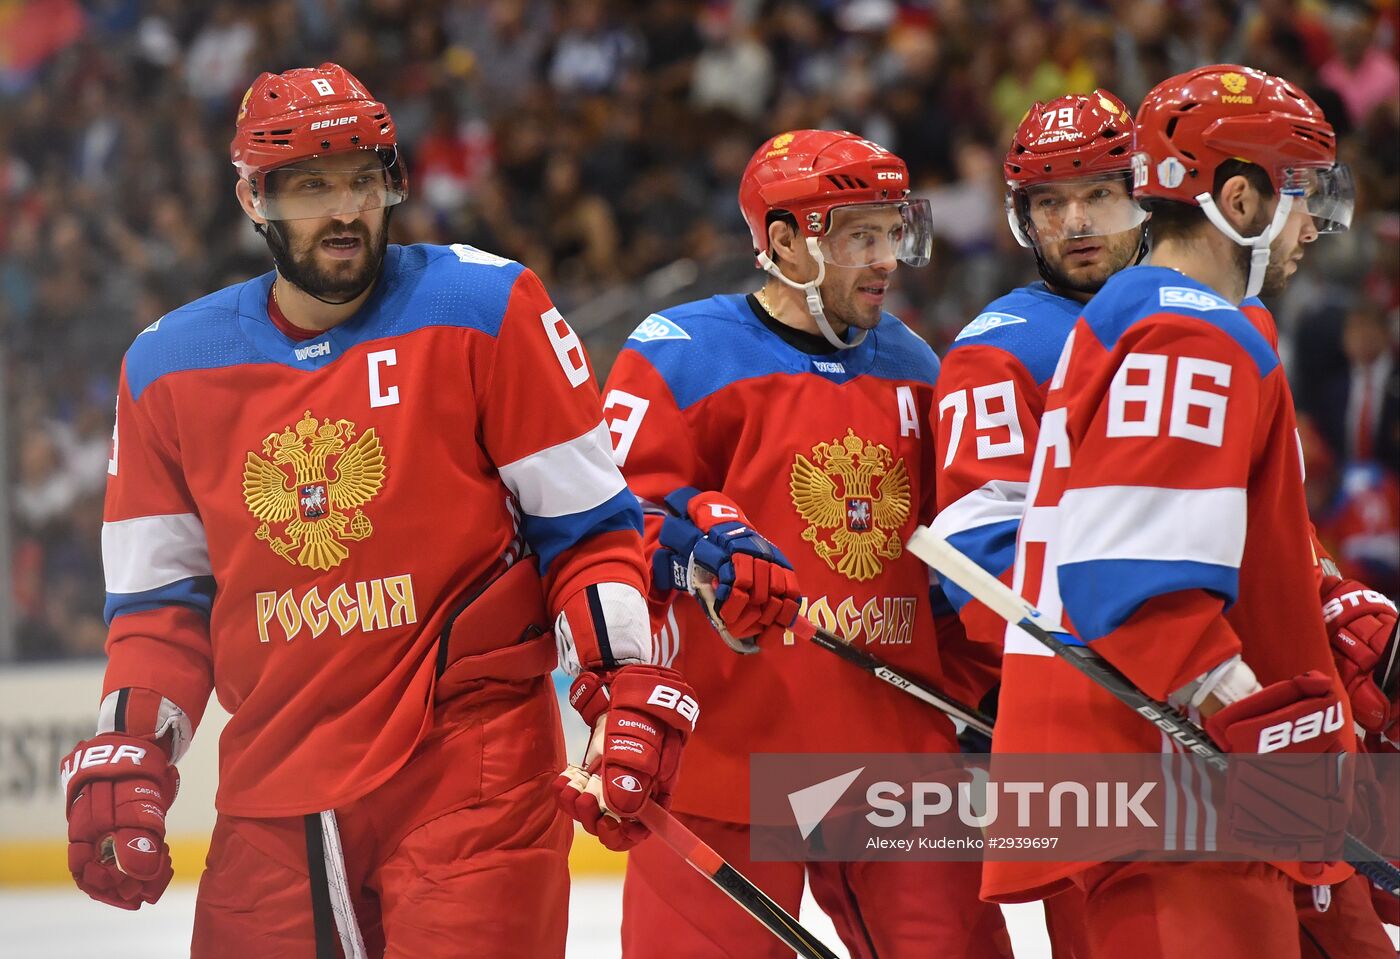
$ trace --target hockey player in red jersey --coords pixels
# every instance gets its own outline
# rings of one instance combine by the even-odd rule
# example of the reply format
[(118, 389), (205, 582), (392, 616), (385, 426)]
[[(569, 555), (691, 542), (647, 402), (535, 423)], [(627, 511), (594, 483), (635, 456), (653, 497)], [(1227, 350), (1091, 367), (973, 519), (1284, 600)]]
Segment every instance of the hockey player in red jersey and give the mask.
[[(1008, 223), (1019, 245), (1032, 250), (1042, 279), (994, 300), (958, 334), (942, 361), (932, 428), (938, 453), (936, 531), (984, 568), (1010, 584), (1016, 543), (1050, 377), (1065, 341), (1083, 307), (1112, 275), (1142, 259), (1147, 247), (1146, 213), (1131, 196), (1133, 120), (1126, 106), (1112, 92), (1097, 90), (1033, 104), (1017, 129), (1004, 160)], [(1083, 897), (1071, 888), (1045, 901), (1046, 926), (1057, 959), (1087, 957), (1082, 921)], [(986, 660), (999, 661), (1006, 622), (945, 578), (941, 584), (973, 640), (987, 647)]]
[[(1043, 279), (995, 300), (959, 334), (943, 360), (937, 387), (938, 514), (933, 527), (965, 554), (1008, 581), (1050, 377), (1063, 346), (1082, 309), (1109, 277), (1141, 259), (1147, 244), (1146, 212), (1130, 197), (1133, 120), (1117, 96), (1102, 90), (1033, 105), (1019, 126), (1005, 159), (1008, 219), (1017, 241), (1033, 250)], [(1353, 683), (1361, 695), (1380, 700), (1366, 668), (1394, 623), (1394, 613), (1377, 608), (1373, 599), (1343, 606), (1334, 595), (1375, 596), (1353, 580), (1344, 583), (1326, 558), (1317, 568), (1329, 570), (1319, 596), (1336, 611), (1327, 617), (1337, 656), (1351, 656)], [(1320, 912), (1308, 892), (1298, 909), (1309, 935), (1331, 946), (1336, 935), (1351, 936), (1365, 919), (1352, 912), (1343, 918), (1346, 903), (1365, 900), (1367, 880), (1357, 876), (1335, 891), (1335, 904)], [(1056, 956), (1087, 956), (1082, 923), (1083, 897), (1075, 886), (1045, 900), (1047, 923)], [(971, 637), (1001, 647), (1006, 623), (945, 580), (945, 590), (962, 615)], [(1277, 352), (1277, 331), (1271, 314), (1258, 298), (1248, 298), (1240, 307)], [(1269, 266), (1262, 293), (1282, 293), (1293, 250), (1282, 250)]]
[[(1134, 194), (1150, 205), (1156, 242), (1151, 264), (1117, 273), (1084, 309), (1052, 374), (1017, 546), (1015, 580), (1023, 595), (1071, 627), (1148, 693), (1196, 712), (1222, 747), (1233, 752), (1264, 752), (1263, 729), (1320, 711), (1343, 718), (1345, 692), (1333, 665), (1316, 584), (1291, 399), (1273, 343), (1236, 306), (1261, 287), (1272, 248), (1285, 277), (1319, 230), (1344, 228), (1350, 214), (1350, 182), (1335, 160), (1332, 132), (1313, 102), (1282, 80), (1243, 67), (1217, 66), (1174, 77), (1150, 92), (1139, 114)], [(1342, 881), (1349, 868), (1314, 864), (990, 863), (983, 894), (1004, 901), (1041, 897), (1073, 883), (1086, 893), (1086, 923), (1094, 955), (1200, 955), (1300, 955), (1291, 895), (1295, 880), (1312, 885)], [(1008, 631), (996, 751), (1170, 751), (1158, 733), (1014, 628)], [(1350, 730), (1339, 718), (1313, 739), (1285, 750), (1340, 751), (1354, 748)], [(1361, 934), (1369, 956), (1386, 947), (1378, 925)], [(1345, 794), (1314, 798), (1344, 808)]]
[[(653, 313), (632, 333), (606, 384), (605, 407), (622, 471), (648, 509), (645, 541), (654, 558), (651, 599), (661, 662), (679, 664), (705, 700), (705, 719), (691, 740), (674, 800), (678, 816), (789, 911), (797, 909), (806, 880), (854, 957), (1002, 957), (1010, 951), (999, 911), (977, 899), (978, 863), (750, 862), (749, 759), (751, 752), (955, 752), (953, 726), (945, 716), (785, 631), (798, 611), (903, 670), (947, 686), (924, 566), (901, 546), (916, 522), (933, 511), (933, 453), (926, 432), (939, 363), (928, 345), (882, 308), (899, 263), (921, 266), (929, 257), (928, 204), (910, 198), (906, 164), (874, 143), (845, 132), (798, 130), (772, 137), (755, 152), (741, 179), (739, 200), (766, 283), (756, 294), (719, 296)], [(752, 923), (736, 922), (724, 897), (655, 843), (643, 843), (630, 852), (624, 889), (623, 950), (628, 959), (790, 955)], [(756, 637), (759, 653), (736, 657), (725, 648), (693, 593), (713, 581), (718, 624), (735, 637)]]
[(172, 876), (163, 820), (179, 786), (176, 765), (195, 732), (212, 689), (232, 716), (221, 738), (217, 821), (197, 900), (192, 956), (563, 956), (571, 821), (556, 807), (555, 778), (566, 764), (550, 673), (557, 661), (611, 703), (586, 718), (628, 731), (602, 739), (602, 755), (606, 803), (623, 818), (588, 824), (611, 835), (649, 795), (664, 801), (696, 714), (655, 705), (694, 699), (674, 672), (652, 664), (639, 507), (615, 465), (584, 348), (529, 269), (471, 246), (389, 246), (387, 220), (407, 189), (390, 112), (341, 66), (260, 75), (243, 100), (231, 149), (241, 207), (271, 248), (276, 271), (203, 298), (154, 321), (132, 344), (123, 363), (103, 530), (110, 636), (97, 733), (65, 761), (71, 873), (89, 896), (130, 910), (157, 900)]

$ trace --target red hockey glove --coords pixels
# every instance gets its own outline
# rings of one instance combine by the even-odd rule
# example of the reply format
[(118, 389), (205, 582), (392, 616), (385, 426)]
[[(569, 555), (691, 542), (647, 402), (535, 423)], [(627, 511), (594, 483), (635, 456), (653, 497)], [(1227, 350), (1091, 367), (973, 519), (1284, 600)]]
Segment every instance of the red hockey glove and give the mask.
[(1241, 759), (1231, 763), (1226, 776), (1226, 826), (1236, 838), (1267, 851), (1278, 860), (1337, 861), (1347, 829), (1352, 790), (1352, 766), (1333, 763), (1308, 765), (1289, 769), (1286, 761), (1243, 761), (1243, 754), (1340, 753), (1350, 733), (1345, 722), (1345, 711), (1329, 677), (1316, 670), (1275, 683), (1220, 710), (1205, 720), (1206, 731), (1227, 752), (1241, 754)]
[(1370, 733), (1388, 733), (1387, 738), (1400, 742), (1400, 732), (1393, 728), (1400, 724), (1400, 701), (1387, 696), (1375, 682), (1374, 672), (1388, 648), (1397, 620), (1396, 608), (1383, 594), (1367, 588), (1357, 581), (1332, 577), (1324, 582), (1323, 612), (1337, 669), (1349, 696), (1355, 721)]
[(69, 846), (69, 868), (77, 885), (93, 899), (126, 909), (137, 910), (142, 903), (156, 903), (174, 875), (165, 838), (165, 816), (178, 791), (179, 777), (162, 748), (145, 739), (119, 733), (104, 733), (79, 744), (63, 762), (61, 775), (66, 793)]
[(713, 587), (715, 624), (734, 637), (778, 640), (797, 617), (802, 596), (791, 564), (775, 546), (759, 534), (731, 498), (717, 492), (699, 492), (689, 487), (674, 491), (665, 501), (674, 514), (665, 519), (660, 536), (661, 546), (654, 564), (654, 581), (658, 587), (683, 590), (696, 594), (701, 585)]
[(596, 777), (598, 789), (581, 789), (578, 781), (565, 772), (555, 783), (559, 805), (610, 849), (621, 852), (638, 844), (649, 832), (633, 818), (648, 798), (668, 808), (683, 749), (700, 711), (691, 688), (674, 670), (650, 665), (629, 665), (605, 674), (584, 671), (571, 687), (570, 701), (594, 732), (584, 770)]

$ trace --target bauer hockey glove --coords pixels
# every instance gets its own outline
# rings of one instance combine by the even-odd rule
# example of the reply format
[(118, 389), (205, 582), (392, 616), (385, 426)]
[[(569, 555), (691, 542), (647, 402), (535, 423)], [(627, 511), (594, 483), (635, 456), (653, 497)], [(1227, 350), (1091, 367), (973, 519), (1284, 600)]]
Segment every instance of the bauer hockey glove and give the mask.
[(590, 776), (582, 785), (566, 772), (554, 783), (560, 807), (608, 848), (617, 851), (629, 850), (648, 835), (648, 829), (633, 818), (649, 798), (668, 808), (680, 764), (682, 750), (695, 725), (699, 710), (692, 688), (672, 669), (649, 665), (627, 665), (607, 673), (584, 671), (571, 686), (570, 702), (594, 732), (583, 767)]
[(653, 577), (656, 588), (686, 591), (706, 603), (696, 590), (708, 586), (713, 588), (714, 610), (705, 609), (717, 626), (734, 637), (778, 640), (798, 615), (802, 598), (793, 566), (774, 545), (759, 534), (732, 500), (719, 492), (700, 492), (687, 486), (665, 497), (672, 514), (667, 516), (660, 532), (661, 547), (654, 560)]
[(1350, 700), (1355, 721), (1370, 733), (1380, 734), (1394, 742), (1400, 741), (1400, 702), (1386, 694), (1377, 684), (1374, 673), (1386, 653), (1397, 622), (1396, 607), (1382, 594), (1354, 580), (1329, 577), (1323, 583), (1323, 616), (1326, 623), (1335, 663)]
[(120, 733), (103, 733), (79, 744), (63, 762), (61, 776), (66, 795), (69, 869), (77, 885), (93, 899), (126, 909), (137, 910), (142, 903), (156, 903), (174, 875), (169, 850), (165, 842), (166, 814), (178, 791), (179, 777), (162, 748), (149, 740)]
[(1249, 754), (1343, 753), (1350, 732), (1345, 721), (1345, 709), (1329, 677), (1315, 669), (1289, 680), (1276, 682), (1217, 711), (1205, 720), (1205, 730), (1222, 749), (1237, 756), (1226, 772), (1225, 824), (1234, 837), (1266, 853), (1270, 859), (1315, 862), (1339, 860), (1347, 829), (1353, 788), (1351, 764), (1336, 762), (1289, 765), (1289, 760), (1253, 758)]

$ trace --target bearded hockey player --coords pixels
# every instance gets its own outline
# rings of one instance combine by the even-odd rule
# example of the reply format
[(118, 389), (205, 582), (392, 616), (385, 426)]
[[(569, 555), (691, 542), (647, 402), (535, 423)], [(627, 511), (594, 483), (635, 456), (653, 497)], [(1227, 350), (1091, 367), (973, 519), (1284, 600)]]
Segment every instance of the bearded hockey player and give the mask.
[[(1147, 692), (1197, 714), (1223, 749), (1247, 753), (1269, 751), (1261, 731), (1318, 713), (1334, 717), (1314, 737), (1274, 751), (1340, 752), (1354, 748), (1344, 688), (1331, 659), (1306, 511), (1291, 397), (1271, 337), (1237, 308), (1263, 286), (1272, 249), (1285, 279), (1317, 232), (1345, 228), (1350, 216), (1350, 180), (1337, 163), (1332, 131), (1311, 99), (1279, 78), (1242, 67), (1214, 65), (1172, 78), (1150, 92), (1138, 116), (1133, 195), (1149, 207), (1156, 246), (1150, 264), (1113, 275), (1083, 310), (1051, 375), (1015, 557), (1015, 585), (1049, 616), (1060, 618)], [(1350, 868), (1316, 863), (988, 863), (982, 893), (1001, 902), (1041, 897), (1072, 885), (1085, 893), (1086, 928), (1094, 955), (1200, 956), (1203, 942), (1217, 956), (1300, 955), (1292, 888), (1341, 882)], [(1159, 733), (1018, 630), (1007, 631), (996, 752), (1170, 752)], [(1349, 954), (1386, 955), (1384, 935), (1372, 917)], [(1345, 812), (1346, 794), (1306, 797)]]
[(676, 674), (651, 662), (640, 509), (614, 464), (598, 396), (583, 348), (529, 269), (473, 247), (389, 246), (388, 220), (407, 189), (389, 110), (339, 65), (260, 75), (243, 100), (231, 149), (241, 207), (268, 243), (277, 270), (164, 315), (136, 338), (123, 362), (103, 533), (110, 640), (98, 731), (65, 761), (71, 873), (91, 897), (128, 909), (156, 901), (172, 876), (163, 820), (179, 786), (175, 765), (193, 737), (212, 689), (232, 716), (221, 739), (218, 816), (197, 905), (191, 955), (280, 957), (410, 955), (563, 956), (571, 823), (557, 808), (553, 781), (566, 762), (549, 673), (558, 659), (585, 684), (588, 721), (629, 724), (593, 761), (634, 787), (603, 794), (622, 820), (651, 794), (664, 800), (694, 718), (654, 703), (694, 701)]
[[(933, 527), (983, 567), (1008, 581), (1048, 385), (1060, 352), (1083, 307), (1112, 275), (1141, 259), (1147, 249), (1147, 215), (1130, 195), (1133, 123), (1125, 105), (1111, 93), (1102, 90), (1033, 105), (1017, 130), (1005, 160), (1008, 220), (1018, 243), (1033, 250), (1043, 279), (994, 301), (958, 335), (943, 361), (937, 386), (938, 514)], [(1341, 575), (1325, 555), (1319, 561), (1320, 592), (1337, 661), (1348, 684), (1357, 721), (1379, 732), (1389, 714), (1370, 674), (1396, 617), (1382, 597)], [(1366, 880), (1357, 876), (1332, 892), (1326, 910), (1318, 909), (1309, 886), (1300, 898), (1299, 915), (1312, 938), (1339, 947), (1365, 921)], [(1083, 955), (1082, 896), (1074, 887), (1045, 901), (1048, 928), (1057, 955)], [(1006, 624), (948, 581), (943, 587), (962, 615), (970, 636), (1000, 649)], [(1284, 291), (1296, 251), (1277, 240), (1261, 293), (1275, 295)], [(1278, 334), (1271, 313), (1256, 296), (1240, 307), (1277, 352)]]
[[(883, 309), (898, 265), (923, 266), (930, 256), (928, 203), (910, 198), (908, 172), (902, 159), (851, 133), (799, 129), (771, 138), (751, 157), (738, 196), (766, 282), (755, 294), (719, 296), (654, 313), (632, 333), (607, 382), (605, 406), (623, 474), (648, 508), (645, 542), (654, 559), (651, 596), (662, 662), (681, 666), (705, 701), (705, 719), (691, 745), (674, 801), (679, 817), (787, 909), (797, 909), (806, 880), (854, 957), (1005, 956), (1009, 949), (1000, 913), (977, 899), (978, 863), (786, 863), (749, 861), (749, 757), (752, 752), (956, 752), (953, 726), (945, 716), (785, 631), (799, 611), (905, 672), (944, 683), (926, 568), (901, 545), (917, 521), (933, 511), (933, 456), (926, 432), (939, 365), (929, 346)], [(752, 923), (733, 922), (725, 898), (654, 842), (630, 851), (624, 890), (623, 947), (626, 957), (778, 957), (787, 953)], [(715, 623), (732, 637), (756, 637), (757, 655), (735, 656), (726, 649), (696, 595), (713, 583)]]

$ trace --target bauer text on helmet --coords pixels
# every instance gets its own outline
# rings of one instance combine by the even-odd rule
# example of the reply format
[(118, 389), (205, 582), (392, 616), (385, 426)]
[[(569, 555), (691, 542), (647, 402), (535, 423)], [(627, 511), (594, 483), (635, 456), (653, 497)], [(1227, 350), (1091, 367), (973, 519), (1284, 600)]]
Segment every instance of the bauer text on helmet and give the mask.
[[(258, 77), (241, 102), (230, 157), (240, 176), (250, 181), (255, 212), (268, 220), (297, 220), (359, 213), (400, 203), (407, 195), (407, 179), (397, 151), (396, 129), (389, 113), (350, 72), (335, 64), (325, 63), (318, 67), (295, 69), (279, 74), (265, 73)], [(325, 164), (324, 157), (361, 150), (374, 161), (361, 164)]]

